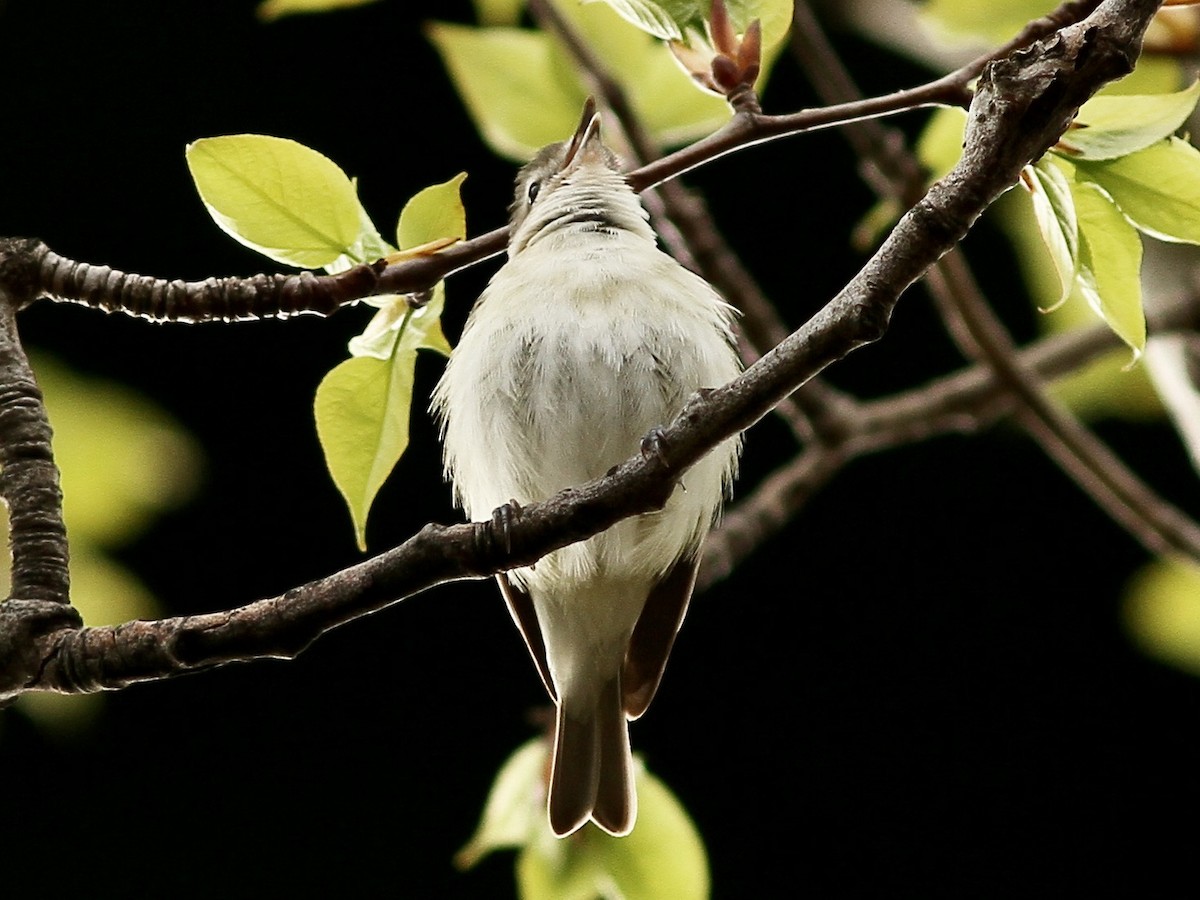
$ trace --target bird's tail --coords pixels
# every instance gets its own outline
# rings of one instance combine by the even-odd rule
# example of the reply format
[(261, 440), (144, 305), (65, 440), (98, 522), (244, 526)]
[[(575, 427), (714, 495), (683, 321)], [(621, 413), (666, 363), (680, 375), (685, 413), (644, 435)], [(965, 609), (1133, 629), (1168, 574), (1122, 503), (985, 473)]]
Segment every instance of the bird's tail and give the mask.
[(627, 719), (623, 706), (620, 679), (618, 675), (606, 683), (593, 703), (577, 708), (560, 696), (557, 711), (555, 745), (550, 781), (548, 806), (551, 827), (558, 836), (569, 835), (590, 819), (608, 833), (619, 836), (631, 832), (636, 816), (636, 798)]

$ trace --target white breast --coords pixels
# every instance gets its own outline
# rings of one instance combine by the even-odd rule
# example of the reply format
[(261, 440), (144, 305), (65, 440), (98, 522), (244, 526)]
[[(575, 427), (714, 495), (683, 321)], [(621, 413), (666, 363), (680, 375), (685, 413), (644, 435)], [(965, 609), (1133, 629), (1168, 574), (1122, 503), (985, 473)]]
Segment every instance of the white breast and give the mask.
[[(455, 483), (456, 496), (472, 519), (484, 518), (505, 501), (535, 502), (566, 487), (596, 478), (638, 451), (640, 440), (651, 428), (669, 423), (696, 389), (721, 385), (736, 376), (739, 367), (729, 342), (729, 309), (703, 280), (692, 275), (642, 237), (618, 232), (558, 235), (514, 257), (498, 272), (476, 306), (433, 399), (444, 424), (446, 470)], [(704, 536), (736, 465), (736, 441), (716, 449), (685, 476), (686, 492), (677, 492), (664, 511), (619, 524), (602, 535), (552, 554), (531, 570), (517, 570), (515, 577), (532, 588), (544, 578), (571, 582), (594, 578), (620, 561), (624, 575), (656, 576)]]

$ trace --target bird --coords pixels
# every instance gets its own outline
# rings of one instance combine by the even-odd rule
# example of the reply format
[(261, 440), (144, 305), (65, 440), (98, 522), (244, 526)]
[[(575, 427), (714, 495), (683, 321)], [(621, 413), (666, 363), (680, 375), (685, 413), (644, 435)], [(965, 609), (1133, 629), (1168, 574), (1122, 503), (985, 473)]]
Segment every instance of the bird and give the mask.
[[(734, 311), (708, 282), (659, 249), (647, 213), (601, 136), (599, 113), (590, 97), (574, 135), (542, 149), (519, 171), (510, 217), (507, 259), (492, 277), (472, 309), (430, 404), (442, 437), (444, 469), (458, 503), (472, 520), (494, 515), (501, 523), (523, 506), (599, 477), (654, 443), (695, 393), (726, 384), (741, 373), (733, 335)], [(535, 563), (497, 575), (502, 594), (556, 709), (547, 798), (548, 825), (559, 838), (575, 832), (590, 820), (610, 835), (627, 835), (635, 824), (637, 805), (628, 723), (644, 714), (658, 686), (694, 587), (700, 551), (736, 476), (741, 441), (729, 438), (691, 467), (661, 509), (624, 520), (589, 539), (555, 550)]]

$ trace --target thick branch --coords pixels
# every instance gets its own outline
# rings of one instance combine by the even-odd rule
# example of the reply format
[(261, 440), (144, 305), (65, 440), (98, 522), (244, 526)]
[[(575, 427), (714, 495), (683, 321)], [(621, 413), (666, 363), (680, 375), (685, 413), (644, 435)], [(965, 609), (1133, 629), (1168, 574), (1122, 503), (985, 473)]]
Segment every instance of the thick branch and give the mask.
[[(956, 251), (937, 264), (929, 280), (929, 288), (941, 306), (951, 335), (968, 356), (987, 360), (1023, 407), (1019, 420), (1053, 460), (1112, 517), (1152, 552), (1176, 551), (1200, 559), (1200, 526), (1147, 486), (1097, 436), (1043, 392), (1036, 375), (1015, 361), (1012, 340), (983, 298), (960, 252)], [(877, 122), (863, 122), (846, 130), (859, 155), (885, 177), (878, 187), (884, 193), (905, 196), (922, 181), (915, 159)], [(857, 95), (857, 90), (828, 48), (812, 15), (803, 4), (797, 6), (795, 37), (798, 54), (827, 100), (842, 100)], [(1069, 2), (1045, 19), (1031, 24), (1027, 31), (1077, 15), (1080, 4)]]
[[(648, 207), (655, 213), (657, 230), (673, 254), (699, 272), (720, 294), (743, 314), (736, 324), (740, 335), (739, 351), (746, 366), (787, 337), (789, 330), (772, 303), (715, 226), (704, 199), (686, 188), (676, 179), (645, 190)], [(530, 0), (530, 10), (541, 26), (559, 37), (582, 72), (588, 86), (612, 113), (626, 138), (636, 164), (643, 165), (659, 157), (661, 151), (638, 116), (620, 84), (613, 77), (590, 46), (549, 0)], [(812, 379), (792, 397), (780, 402), (776, 410), (800, 440), (811, 440), (826, 419), (850, 400), (821, 379)]]
[(17, 334), (16, 311), (31, 300), (34, 285), (9, 268), (4, 246), (0, 246), (0, 493), (8, 507), (12, 557), (11, 596), (23, 599), (69, 603), (68, 548), (62, 513), (62, 494), (51, 446), (51, 431), (41, 394)]
[[(236, 321), (310, 313), (325, 315), (368, 296), (388, 293), (411, 294), (428, 290), (441, 279), (504, 251), (508, 229), (501, 228), (426, 256), (386, 265), (382, 262), (358, 266), (337, 275), (260, 275), (249, 278), (211, 278), (201, 282), (170, 281), (123, 273), (103, 266), (91, 266), (62, 258), (40, 246), (36, 261), (42, 294), (58, 300), (81, 303), (110, 312), (118, 311), (157, 321)], [(932, 105), (965, 104), (971, 98), (964, 85), (976, 76), (989, 56), (931, 83), (888, 95), (775, 117), (744, 109), (713, 135), (631, 172), (627, 178), (638, 192), (660, 184), (719, 157), (752, 144)], [(1052, 16), (1033, 23), (1009, 46), (1025, 46), (1033, 36), (1049, 33), (1056, 24), (1072, 20), (1074, 14), (1096, 4), (1092, 2), (1069, 3)]]
[(13, 695), (37, 682), (45, 657), (45, 641), (48, 635), (68, 633), (82, 625), (77, 611), (69, 605), (68, 548), (62, 514), (59, 474), (51, 452), (51, 433), (40, 393), (19, 340), (14, 313), (30, 301), (36, 286), (19, 268), (11, 269), (5, 247), (0, 245), (0, 492), (9, 510), (11, 560), (11, 596), (0, 604), (0, 707)]
[[(975, 434), (995, 425), (1021, 408), (1021, 400), (1011, 392), (1008, 384), (988, 362), (981, 362), (923, 386), (878, 400), (857, 404), (844, 411), (841, 435), (830, 433), (826, 443), (815, 445), (778, 469), (729, 511), (720, 527), (710, 535), (697, 585), (700, 590), (731, 573), (752, 551), (785, 526), (819, 489), (844, 465), (860, 456), (892, 449), (947, 434)], [(1106, 325), (1097, 326), (1045, 338), (1015, 354), (1018, 366), (1047, 382), (1066, 375), (1104, 355), (1126, 347)], [(1200, 292), (1149, 314), (1147, 324), (1151, 335), (1193, 332), (1200, 328)]]
[(605, 478), (563, 492), (526, 509), (501, 540), (492, 522), (446, 528), (430, 526), (395, 550), (341, 573), (278, 598), (215, 616), (85, 631), (68, 630), (40, 637), (33, 651), (43, 660), (40, 670), (31, 673), (21, 660), (0, 659), (0, 697), (31, 688), (72, 691), (97, 690), (241, 659), (295, 654), (328, 627), (450, 579), (481, 576), (535, 561), (547, 552), (604, 530), (620, 519), (662, 506), (681, 474), (713, 446), (749, 427), (811, 376), (859, 346), (882, 337), (900, 293), (955, 244), (994, 198), (1016, 181), (1022, 167), (1056, 141), (1081, 102), (1104, 83), (1129, 70), (1143, 30), (1158, 4), (1149, 0), (1106, 0), (1091, 18), (1006, 61), (991, 65), (982, 77), (968, 127), (969, 146), (958, 166), (904, 217), (880, 250), (838, 296), (809, 322), (728, 385), (696, 398), (663, 433), (662, 452), (630, 459)]
[(958, 252), (943, 259), (931, 278), (931, 289), (944, 296), (944, 308), (961, 318), (961, 326), (977, 350), (977, 355), (988, 362), (1011, 393), (1021, 401), (1020, 421), (1051, 457), (1112, 517), (1152, 553), (1176, 552), (1200, 561), (1200, 526), (1146, 485), (1103, 442), (1042, 389), (1037, 377), (1021, 366), (1014, 353), (1012, 339), (985, 301)]

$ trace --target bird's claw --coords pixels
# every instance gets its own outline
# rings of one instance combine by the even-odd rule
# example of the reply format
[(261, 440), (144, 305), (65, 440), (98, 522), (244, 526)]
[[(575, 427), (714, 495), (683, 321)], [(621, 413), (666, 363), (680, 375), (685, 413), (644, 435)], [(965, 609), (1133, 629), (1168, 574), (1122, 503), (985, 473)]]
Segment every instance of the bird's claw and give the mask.
[(512, 538), (511, 531), (513, 526), (518, 520), (523, 510), (520, 504), (513, 498), (507, 503), (503, 504), (495, 509), (492, 514), (492, 521), (493, 533), (499, 536), (506, 554), (512, 554)]

